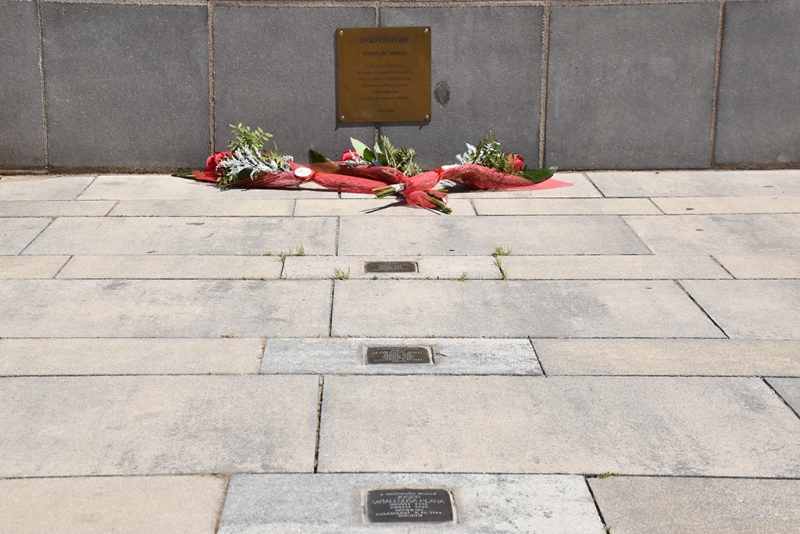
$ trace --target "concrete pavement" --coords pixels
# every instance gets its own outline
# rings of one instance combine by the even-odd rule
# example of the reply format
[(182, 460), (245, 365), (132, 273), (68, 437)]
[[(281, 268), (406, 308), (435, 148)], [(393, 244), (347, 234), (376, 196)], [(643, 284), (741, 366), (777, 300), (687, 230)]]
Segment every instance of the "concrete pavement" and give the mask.
[[(800, 170), (768, 171), (593, 172), (560, 174), (572, 187), (544, 191), (452, 194), (453, 215), (445, 216), (373, 199), (316, 190), (228, 191), (165, 175), (10, 176), (0, 179), (0, 525), (0, 532), (331, 533), (366, 532), (604, 532), (800, 532)], [(454, 518), (452, 522), (381, 524), (368, 522), (369, 490), (446, 490)], [(422, 347), (430, 362), (368, 364), (370, 347)], [(411, 272), (366, 272), (366, 262), (403, 261)]]

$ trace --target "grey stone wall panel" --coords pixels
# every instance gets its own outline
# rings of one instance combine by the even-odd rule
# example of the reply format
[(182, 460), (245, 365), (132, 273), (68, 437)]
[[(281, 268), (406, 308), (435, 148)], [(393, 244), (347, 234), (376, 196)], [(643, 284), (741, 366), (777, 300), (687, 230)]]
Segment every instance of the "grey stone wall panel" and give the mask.
[(745, 164), (800, 162), (800, 55), (800, 4), (796, 0), (778, 1), (764, 2), (729, 2), (726, 7), (720, 78), (717, 130), (715, 153), (716, 163)]
[(39, 41), (36, 3), (32, 1), (1, 1), (0, 6), (0, 167), (39, 167), (45, 165), (45, 151), (42, 110), (42, 89), (39, 65)]
[(554, 6), (551, 11), (546, 140), (546, 164), (575, 169), (670, 168), (705, 168), (709, 166), (712, 113), (719, 6), (715, 3), (677, 4)]
[(62, 167), (107, 167), (140, 168), (201, 167), (210, 148), (209, 133), (208, 49), (207, 10), (204, 6), (85, 4), (43, 3), (42, 8), (50, 165)]
[(342, 151), (349, 148), (351, 135), (371, 144), (374, 133), (373, 125), (337, 126), (336, 111), (335, 30), (340, 27), (372, 27), (375, 23), (375, 9), (371, 7), (285, 7), (218, 5), (214, 11), (214, 73), (216, 150), (225, 150), (231, 135), (229, 125), (241, 123), (254, 127), (259, 126), (274, 135), (274, 139), (282, 153), (293, 155), (297, 161), (306, 162), (309, 147), (337, 160)]
[(466, 151), (465, 143), (475, 144), (490, 130), (494, 132), (507, 151), (521, 153), (530, 167), (538, 167), (543, 10), (542, 6), (470, 7), (381, 8), (381, 25), (386, 27), (403, 26), (431, 26), (432, 46), (431, 84), (432, 114), (430, 123), (425, 125), (384, 125), (380, 130), (397, 146), (411, 146), (417, 150), (419, 163), (426, 168), (456, 162), (455, 156)]

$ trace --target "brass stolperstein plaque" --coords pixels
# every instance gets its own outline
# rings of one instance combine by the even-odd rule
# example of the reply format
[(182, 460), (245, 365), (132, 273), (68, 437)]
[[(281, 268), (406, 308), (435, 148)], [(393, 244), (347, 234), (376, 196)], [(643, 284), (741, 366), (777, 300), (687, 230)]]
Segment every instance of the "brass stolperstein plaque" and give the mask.
[(341, 28), (336, 30), (337, 44), (337, 118), (340, 123), (390, 122), (423, 122), (431, 120), (431, 32), (429, 27), (397, 27), (393, 28)]

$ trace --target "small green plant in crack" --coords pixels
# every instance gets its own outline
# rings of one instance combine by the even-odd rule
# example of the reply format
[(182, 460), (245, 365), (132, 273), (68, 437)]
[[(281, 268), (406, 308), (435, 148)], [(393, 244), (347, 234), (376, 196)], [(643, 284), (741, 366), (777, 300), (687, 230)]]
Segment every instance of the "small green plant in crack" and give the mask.
[(606, 472), (598, 476), (599, 479), (603, 479), (606, 478), (619, 476), (619, 473), (615, 472)]
[(495, 265), (499, 270), (501, 274), (501, 278), (504, 280), (507, 280), (507, 274), (503, 268), (501, 259), (499, 255), (495, 255), (494, 258), (494, 263)]
[(338, 268), (334, 268), (334, 277), (338, 280), (348, 280), (350, 277), (350, 268), (347, 269), (347, 271), (342, 270)]
[(467, 273), (466, 272), (462, 272), (461, 276), (457, 279), (460, 281), (465, 281), (467, 277)]
[(507, 246), (503, 247), (504, 246), (495, 246), (495, 249), (491, 256), (499, 257), (497, 256), (509, 256), (512, 250), (511, 247)]
[(604, 531), (609, 534), (611, 533), (611, 527), (609, 526), (604, 526)]

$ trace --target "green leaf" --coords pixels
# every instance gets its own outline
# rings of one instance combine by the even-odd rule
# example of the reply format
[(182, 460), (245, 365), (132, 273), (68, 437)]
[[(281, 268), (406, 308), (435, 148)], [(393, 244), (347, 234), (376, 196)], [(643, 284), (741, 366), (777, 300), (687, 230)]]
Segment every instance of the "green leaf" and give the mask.
[(319, 163), (330, 162), (333, 161), (328, 158), (312, 149), (309, 149), (309, 156), (311, 163)]
[(368, 148), (366, 148), (363, 153), (364, 154), (360, 154), (363, 159), (370, 163), (374, 162), (376, 159), (376, 157), (372, 150)]
[(366, 157), (364, 153), (368, 152), (372, 155), (372, 152), (367, 145), (356, 139), (351, 137), (351, 143), (356, 152), (360, 155), (359, 156), (368, 161), (374, 160), (374, 153), (372, 159)]
[(539, 183), (553, 176), (559, 167), (549, 167), (547, 168), (531, 170), (524, 170), (519, 172), (520, 176), (534, 183)]
[(179, 173), (174, 173), (170, 176), (176, 177), (190, 179), (195, 179), (195, 177), (193, 174)]

